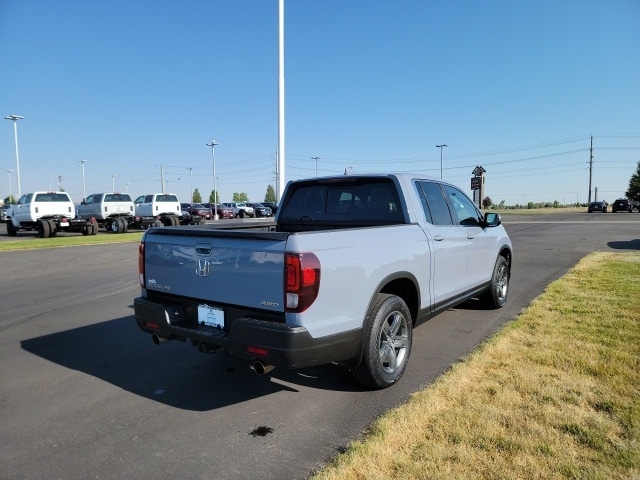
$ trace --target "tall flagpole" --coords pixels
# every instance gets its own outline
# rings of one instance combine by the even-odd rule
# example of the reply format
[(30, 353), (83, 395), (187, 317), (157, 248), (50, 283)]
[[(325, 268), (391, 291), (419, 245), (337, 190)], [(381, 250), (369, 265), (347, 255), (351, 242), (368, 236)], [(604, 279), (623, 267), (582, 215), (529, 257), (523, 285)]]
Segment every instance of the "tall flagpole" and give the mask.
[(285, 96), (284, 75), (284, 0), (279, 0), (279, 63), (278, 86), (278, 156), (277, 160), (278, 164), (277, 201), (279, 202), (284, 189), (285, 181), (285, 123), (284, 100)]

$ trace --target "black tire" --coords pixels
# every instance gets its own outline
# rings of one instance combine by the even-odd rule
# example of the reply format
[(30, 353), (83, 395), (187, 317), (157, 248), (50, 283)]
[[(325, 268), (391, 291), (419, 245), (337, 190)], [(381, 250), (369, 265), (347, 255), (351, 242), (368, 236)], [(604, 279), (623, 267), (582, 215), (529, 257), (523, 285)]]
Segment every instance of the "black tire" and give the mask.
[(38, 220), (37, 223), (37, 228), (38, 236), (41, 238), (48, 238), (50, 235), (50, 226), (48, 221), (46, 220)]
[(122, 225), (119, 218), (113, 218), (110, 223), (109, 226), (109, 230), (114, 233), (117, 234), (117, 233), (121, 233), (122, 229)]
[(97, 235), (99, 227), (99, 226), (97, 223), (93, 222), (91, 224), (91, 235)]
[(122, 227), (122, 233), (127, 233), (128, 231), (128, 223), (127, 219), (121, 217), (119, 220), (121, 221)]
[(240, 218), (244, 218), (245, 217), (245, 213), (244, 210), (240, 210), (238, 214), (238, 215)]
[(494, 267), (494, 270), (492, 275), (490, 288), (481, 296), (481, 300), (487, 308), (495, 309), (503, 307), (505, 304), (507, 299), (510, 274), (509, 265), (505, 257), (499, 256)]
[(372, 307), (365, 321), (365, 334), (362, 359), (351, 371), (356, 380), (369, 387), (379, 389), (390, 387), (400, 379), (408, 364), (412, 342), (412, 318), (406, 303), (399, 297), (387, 294), (378, 294)]
[(56, 223), (52, 220), (48, 220), (50, 232), (49, 236), (51, 237), (55, 237), (57, 233), (57, 227)]
[(85, 225), (84, 227), (83, 225), (81, 232), (83, 236), (88, 236), (92, 230), (92, 227), (89, 225)]
[(7, 235), (13, 237), (17, 236), (17, 233), (19, 229), (15, 228), (11, 220), (8, 220), (7, 225)]
[(172, 226), (174, 225), (172, 216), (165, 216), (163, 219), (163, 224), (165, 227)]

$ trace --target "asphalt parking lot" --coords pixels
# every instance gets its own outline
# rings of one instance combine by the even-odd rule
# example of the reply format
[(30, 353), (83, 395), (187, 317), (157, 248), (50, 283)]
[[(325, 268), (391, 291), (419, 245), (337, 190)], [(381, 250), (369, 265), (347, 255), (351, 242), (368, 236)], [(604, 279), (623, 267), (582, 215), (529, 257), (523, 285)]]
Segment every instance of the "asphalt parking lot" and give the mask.
[[(258, 376), (243, 363), (223, 352), (207, 356), (177, 341), (157, 346), (135, 326), (131, 304), (139, 293), (136, 258), (137, 242), (63, 248), (0, 252), (2, 307), (0, 314), (0, 404), (1, 412), (0, 461), (3, 479), (170, 478), (241, 479), (250, 478), (303, 479), (361, 434), (377, 416), (405, 401), (411, 393), (428, 384), (477, 345), (512, 319), (545, 288), (592, 250), (640, 251), (640, 214), (576, 214), (545, 215), (504, 215), (503, 219), (514, 244), (514, 262), (508, 304), (499, 311), (479, 310), (470, 305), (461, 305), (430, 320), (414, 331), (414, 345), (408, 369), (400, 384), (382, 391), (365, 391), (341, 366), (329, 365), (296, 371), (274, 370), (268, 375)], [(36, 237), (30, 234), (16, 237), (26, 241)]]

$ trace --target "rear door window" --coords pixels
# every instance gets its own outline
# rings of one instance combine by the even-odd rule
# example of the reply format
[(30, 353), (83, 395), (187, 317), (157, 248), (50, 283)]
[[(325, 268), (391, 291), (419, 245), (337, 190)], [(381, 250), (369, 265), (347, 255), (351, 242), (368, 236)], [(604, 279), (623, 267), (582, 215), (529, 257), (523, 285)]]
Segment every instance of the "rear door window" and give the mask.
[(454, 223), (446, 200), (443, 191), (438, 183), (426, 181), (418, 181), (417, 184), (422, 202), (426, 221), (434, 225), (453, 225)]

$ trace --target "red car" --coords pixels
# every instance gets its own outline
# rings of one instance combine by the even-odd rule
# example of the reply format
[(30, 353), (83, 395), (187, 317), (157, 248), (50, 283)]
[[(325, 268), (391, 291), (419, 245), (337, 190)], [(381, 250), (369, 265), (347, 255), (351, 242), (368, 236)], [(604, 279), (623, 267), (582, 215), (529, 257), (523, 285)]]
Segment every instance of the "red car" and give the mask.
[[(233, 208), (219, 204), (216, 206), (217, 210), (218, 217), (222, 219), (226, 218), (230, 218), (231, 219), (235, 218), (235, 213)], [(211, 209), (215, 214), (214, 206), (213, 204), (207, 204)]]
[(206, 220), (210, 220), (213, 216), (212, 210), (199, 203), (181, 203), (181, 209), (188, 212), (192, 215), (196, 215), (201, 217)]

